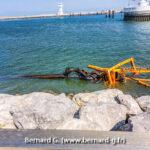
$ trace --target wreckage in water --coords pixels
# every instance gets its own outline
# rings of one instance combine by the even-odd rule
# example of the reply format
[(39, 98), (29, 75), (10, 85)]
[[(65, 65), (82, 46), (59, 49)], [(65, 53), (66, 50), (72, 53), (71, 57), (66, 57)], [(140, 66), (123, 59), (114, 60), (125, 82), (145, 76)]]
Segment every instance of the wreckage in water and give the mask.
[[(62, 74), (44, 75), (23, 76), (18, 77), (20, 78), (24, 78), (41, 79), (58, 79), (73, 78), (77, 78), (79, 79), (91, 81), (95, 83), (99, 83), (99, 82), (103, 81), (106, 83), (108, 83), (108, 85), (113, 86), (117, 83), (119, 82), (123, 82), (127, 80), (132, 80), (137, 82), (138, 83), (148, 87), (150, 86), (150, 84), (146, 82), (150, 82), (150, 79), (145, 79), (135, 78), (135, 76), (136, 76), (143, 73), (150, 73), (150, 69), (148, 68), (141, 67), (137, 67), (136, 68), (133, 57), (122, 62), (117, 64), (114, 66), (110, 68), (103, 68), (91, 65), (90, 65), (87, 67), (95, 70), (90, 73), (84, 69), (74, 68), (66, 68), (65, 72)], [(131, 67), (121, 67), (126, 64), (129, 63), (131, 64)]]

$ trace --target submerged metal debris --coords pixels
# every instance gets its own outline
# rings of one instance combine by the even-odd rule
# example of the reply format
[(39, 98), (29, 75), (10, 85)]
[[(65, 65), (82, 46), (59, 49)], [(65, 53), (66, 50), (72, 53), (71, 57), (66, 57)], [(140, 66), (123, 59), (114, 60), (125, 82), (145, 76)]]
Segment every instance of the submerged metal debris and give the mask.
[[(114, 66), (110, 68), (101, 68), (96, 66), (88, 65), (88, 68), (94, 69), (95, 70), (90, 73), (88, 73), (88, 71), (84, 69), (74, 68), (66, 68), (65, 72), (62, 74), (44, 75), (23, 76), (18, 77), (20, 78), (24, 78), (41, 79), (57, 79), (72, 78), (76, 78), (84, 80), (88, 80), (94, 82), (94, 83), (98, 83), (102, 81), (104, 81), (110, 85), (110, 86), (114, 85), (118, 82), (122, 82), (127, 80), (131, 80), (139, 82), (138, 83), (148, 87), (150, 86), (147, 82), (150, 82), (150, 79), (147, 79), (133, 78), (137, 75), (143, 73), (150, 73), (150, 69), (149, 68), (137, 67), (135, 65), (133, 57), (122, 62), (117, 64)], [(130, 68), (126, 67), (120, 67), (126, 64), (130, 62), (131, 66)], [(131, 74), (132, 75), (127, 75), (127, 74)]]

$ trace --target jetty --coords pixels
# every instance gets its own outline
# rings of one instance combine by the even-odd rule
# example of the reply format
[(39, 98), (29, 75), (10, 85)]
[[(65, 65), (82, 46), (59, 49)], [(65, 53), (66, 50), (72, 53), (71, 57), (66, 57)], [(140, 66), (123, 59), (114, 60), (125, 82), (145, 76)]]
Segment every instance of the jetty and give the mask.
[[(108, 11), (100, 11), (96, 12), (86, 12), (76, 13), (62, 14), (63, 15), (55, 14), (45, 14), (41, 15), (29, 16), (22, 16), (8, 17), (0, 17), (0, 21), (9, 20), (13, 20), (28, 19), (32, 19), (47, 18), (53, 18), (68, 17), (79, 16), (83, 16), (98, 15), (103, 15), (108, 14)], [(122, 11), (114, 11), (114, 13), (117, 13)]]
[(106, 15), (106, 18), (109, 18), (107, 17), (112, 18), (110, 17), (114, 18), (114, 14), (117, 13), (119, 13), (123, 11), (121, 10), (106, 10), (102, 11), (88, 12), (83, 12), (71, 13), (73, 12), (69, 13), (64, 13), (63, 10), (63, 5), (64, 4), (60, 3), (58, 5), (58, 10), (57, 14), (44, 14), (40, 15), (26, 16), (21, 16), (5, 17), (0, 17), (0, 21), (11, 20), (29, 19), (33, 19), (46, 18), (58, 18), (62, 17), (62, 18), (66, 17), (81, 16), (99, 15)]

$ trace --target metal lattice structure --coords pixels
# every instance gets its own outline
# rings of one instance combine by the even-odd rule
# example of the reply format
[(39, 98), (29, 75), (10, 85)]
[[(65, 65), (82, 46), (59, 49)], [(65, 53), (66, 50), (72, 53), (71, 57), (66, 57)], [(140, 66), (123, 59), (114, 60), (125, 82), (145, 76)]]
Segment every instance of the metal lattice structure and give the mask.
[[(116, 83), (116, 81), (125, 80), (132, 80), (136, 81), (141, 84), (146, 86), (150, 86), (147, 82), (150, 82), (150, 79), (146, 79), (134, 78), (136, 75), (144, 73), (150, 73), (150, 69), (149, 68), (137, 67), (135, 65), (134, 60), (135, 59), (131, 58), (126, 60), (122, 62), (121, 62), (110, 68), (102, 68), (95, 66), (89, 65), (88, 67), (95, 70), (99, 71), (108, 77), (107, 78), (107, 79), (110, 85), (115, 85)], [(126, 64), (129, 63), (131, 64), (131, 67), (130, 68), (124, 67), (120, 67)], [(130, 73), (133, 75), (129, 76), (125, 75), (128, 73)]]

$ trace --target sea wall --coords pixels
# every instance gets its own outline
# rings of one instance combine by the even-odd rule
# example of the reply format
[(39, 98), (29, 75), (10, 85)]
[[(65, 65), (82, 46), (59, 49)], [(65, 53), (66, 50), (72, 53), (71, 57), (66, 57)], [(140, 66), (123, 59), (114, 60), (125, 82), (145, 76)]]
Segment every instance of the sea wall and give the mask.
[(127, 21), (150, 21), (150, 11), (146, 12), (134, 12), (124, 13), (124, 20)]
[(0, 21), (9, 20), (14, 20), (27, 19), (31, 19), (46, 18), (54, 18), (59, 17), (57, 18), (62, 17), (67, 17), (78, 16), (82, 16), (97, 15), (102, 15), (106, 13), (104, 12), (84, 12), (86, 13), (81, 12), (83, 13), (73, 13), (60, 15), (54, 14), (48, 14), (42, 15), (28, 16), (23, 16), (9, 17), (0, 17)]
[(111, 14), (113, 18), (114, 17), (114, 13), (122, 13), (122, 10), (111, 10), (113, 11), (109, 10), (109, 11), (107, 10), (105, 11), (101, 11), (89, 12), (85, 12), (69, 13), (61, 15), (55, 14), (45, 14), (41, 15), (27, 16), (22, 16), (6, 17), (0, 17), (0, 21), (8, 20), (12, 20), (27, 19), (31, 19), (46, 18), (54, 18), (58, 17), (56, 18), (63, 17), (68, 17), (79, 16), (83, 16), (98, 15), (104, 15), (108, 16), (108, 15), (110, 16)]
[(131, 131), (150, 132), (150, 96), (143, 96), (136, 99), (129, 95), (126, 95), (121, 91), (117, 89), (108, 89), (106, 90), (99, 91), (88, 93), (81, 93), (74, 95), (69, 95), (68, 98), (65, 94), (55, 95), (51, 94), (42, 92), (36, 92), (28, 94), (15, 96), (14, 95), (0, 94), (0, 128), (7, 129), (54, 129), (77, 130), (86, 130), (111, 131)]
[(148, 16), (131, 16), (127, 15), (129, 16), (124, 16), (124, 20), (127, 21), (150, 21), (150, 15)]

